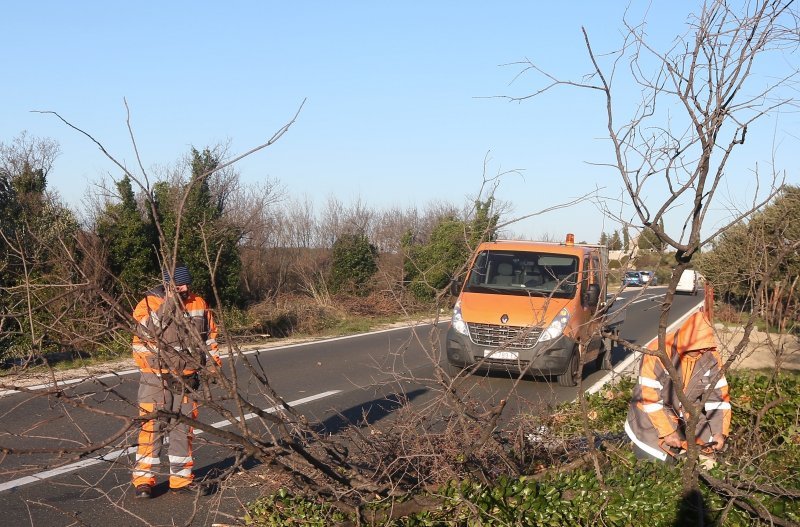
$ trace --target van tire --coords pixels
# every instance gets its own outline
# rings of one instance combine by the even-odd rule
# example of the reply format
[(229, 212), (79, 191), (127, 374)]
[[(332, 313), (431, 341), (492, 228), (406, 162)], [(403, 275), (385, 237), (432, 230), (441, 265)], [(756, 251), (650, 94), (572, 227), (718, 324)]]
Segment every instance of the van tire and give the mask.
[(610, 338), (603, 338), (602, 341), (600, 354), (598, 356), (596, 366), (598, 370), (608, 371), (613, 368), (612, 360), (613, 342)]
[(557, 376), (558, 385), (566, 387), (573, 387), (577, 385), (577, 377), (579, 373), (580, 365), (578, 348), (574, 347), (570, 360), (564, 373)]

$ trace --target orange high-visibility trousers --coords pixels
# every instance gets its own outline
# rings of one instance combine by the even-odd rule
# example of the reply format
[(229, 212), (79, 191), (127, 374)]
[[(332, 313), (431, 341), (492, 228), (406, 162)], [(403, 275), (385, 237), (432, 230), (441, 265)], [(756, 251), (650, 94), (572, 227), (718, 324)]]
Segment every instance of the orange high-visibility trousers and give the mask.
[[(153, 468), (160, 465), (160, 455), (165, 436), (168, 437), (169, 479), (169, 488), (181, 488), (191, 483), (193, 479), (193, 459), (192, 450), (193, 428), (174, 419), (160, 418), (150, 419), (143, 422), (139, 433), (135, 464), (132, 476), (133, 486), (146, 485), (154, 486), (156, 482), (156, 474)], [(198, 414), (197, 404), (184, 393), (174, 393), (168, 389), (163, 379), (154, 373), (141, 373), (138, 401), (140, 417), (160, 410), (183, 414), (196, 420)]]

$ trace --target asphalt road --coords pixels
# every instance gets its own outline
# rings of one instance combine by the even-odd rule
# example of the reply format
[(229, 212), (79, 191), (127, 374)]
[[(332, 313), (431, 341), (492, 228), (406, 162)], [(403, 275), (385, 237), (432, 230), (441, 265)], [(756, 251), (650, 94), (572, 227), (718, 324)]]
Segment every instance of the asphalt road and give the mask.
[[(261, 364), (277, 394), (309, 419), (334, 434), (344, 420), (366, 417), (375, 424), (390, 418), (400, 399), (419, 405), (438, 395), (432, 363), (440, 359), (433, 350), (442, 350), (449, 319), (436, 326), (428, 324), (250, 352), (249, 357)], [(200, 525), (235, 523), (233, 518), (241, 514), (241, 504), (258, 495), (258, 489), (216, 489), (211, 495), (198, 498), (169, 494), (164, 482), (155, 488), (155, 500), (133, 501), (130, 483), (131, 446), (136, 442), (135, 434), (129, 432), (109, 443), (101, 460), (95, 453), (81, 459), (72, 454), (3, 455), (0, 459), (0, 525), (64, 526), (73, 525), (103, 526), (178, 525)], [(122, 372), (67, 387), (67, 394), (79, 396), (86, 409), (66, 406), (54, 395), (16, 393), (0, 397), (0, 448), (71, 448), (77, 445), (107, 441), (121, 430), (122, 423), (110, 416), (114, 414), (135, 415), (136, 372)], [(465, 377), (458, 386), (490, 404), (504, 398), (509, 400), (510, 414), (520, 411), (548, 412), (558, 403), (576, 398), (576, 389), (561, 387), (549, 379), (526, 380), (514, 388), (515, 378), (496, 374), (476, 374)], [(627, 290), (621, 296), (618, 305), (625, 305), (627, 315), (621, 334), (624, 339), (643, 345), (655, 337), (665, 287), (643, 290)], [(233, 459), (230, 446), (202, 432), (195, 441), (196, 474), (199, 479), (232, 465)], [(275, 408), (275, 402), (239, 366), (240, 390), (263, 409)], [(703, 295), (677, 297), (669, 320), (675, 320), (695, 308)], [(586, 367), (582, 386), (587, 389), (605, 380), (609, 373)], [(220, 427), (231, 426), (221, 415), (203, 407), (199, 420)], [(626, 363), (624, 350), (616, 348), (612, 359), (617, 367)]]

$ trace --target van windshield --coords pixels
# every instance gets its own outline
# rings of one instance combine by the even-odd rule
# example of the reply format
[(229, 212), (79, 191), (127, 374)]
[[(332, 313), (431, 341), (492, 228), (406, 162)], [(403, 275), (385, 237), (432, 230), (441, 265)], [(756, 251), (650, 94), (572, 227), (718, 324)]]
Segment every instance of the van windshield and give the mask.
[(503, 294), (549, 296), (561, 298), (570, 298), (574, 297), (579, 279), (578, 266), (578, 257), (561, 254), (519, 251), (483, 251), (478, 254), (470, 271), (464, 290), (468, 292), (489, 292)]

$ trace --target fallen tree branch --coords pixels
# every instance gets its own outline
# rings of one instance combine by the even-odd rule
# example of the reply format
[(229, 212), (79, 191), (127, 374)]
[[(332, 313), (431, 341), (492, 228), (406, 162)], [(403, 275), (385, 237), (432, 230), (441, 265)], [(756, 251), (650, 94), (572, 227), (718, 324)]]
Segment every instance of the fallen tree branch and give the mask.
[[(754, 515), (771, 525), (776, 525), (780, 527), (798, 527), (800, 524), (791, 520), (774, 516), (761, 502), (749, 495), (743, 494), (733, 485), (712, 476), (704, 471), (700, 471), (700, 477), (704, 481), (716, 492), (722, 495), (732, 498), (737, 506), (749, 513)], [(751, 504), (752, 500), (757, 504)]]

